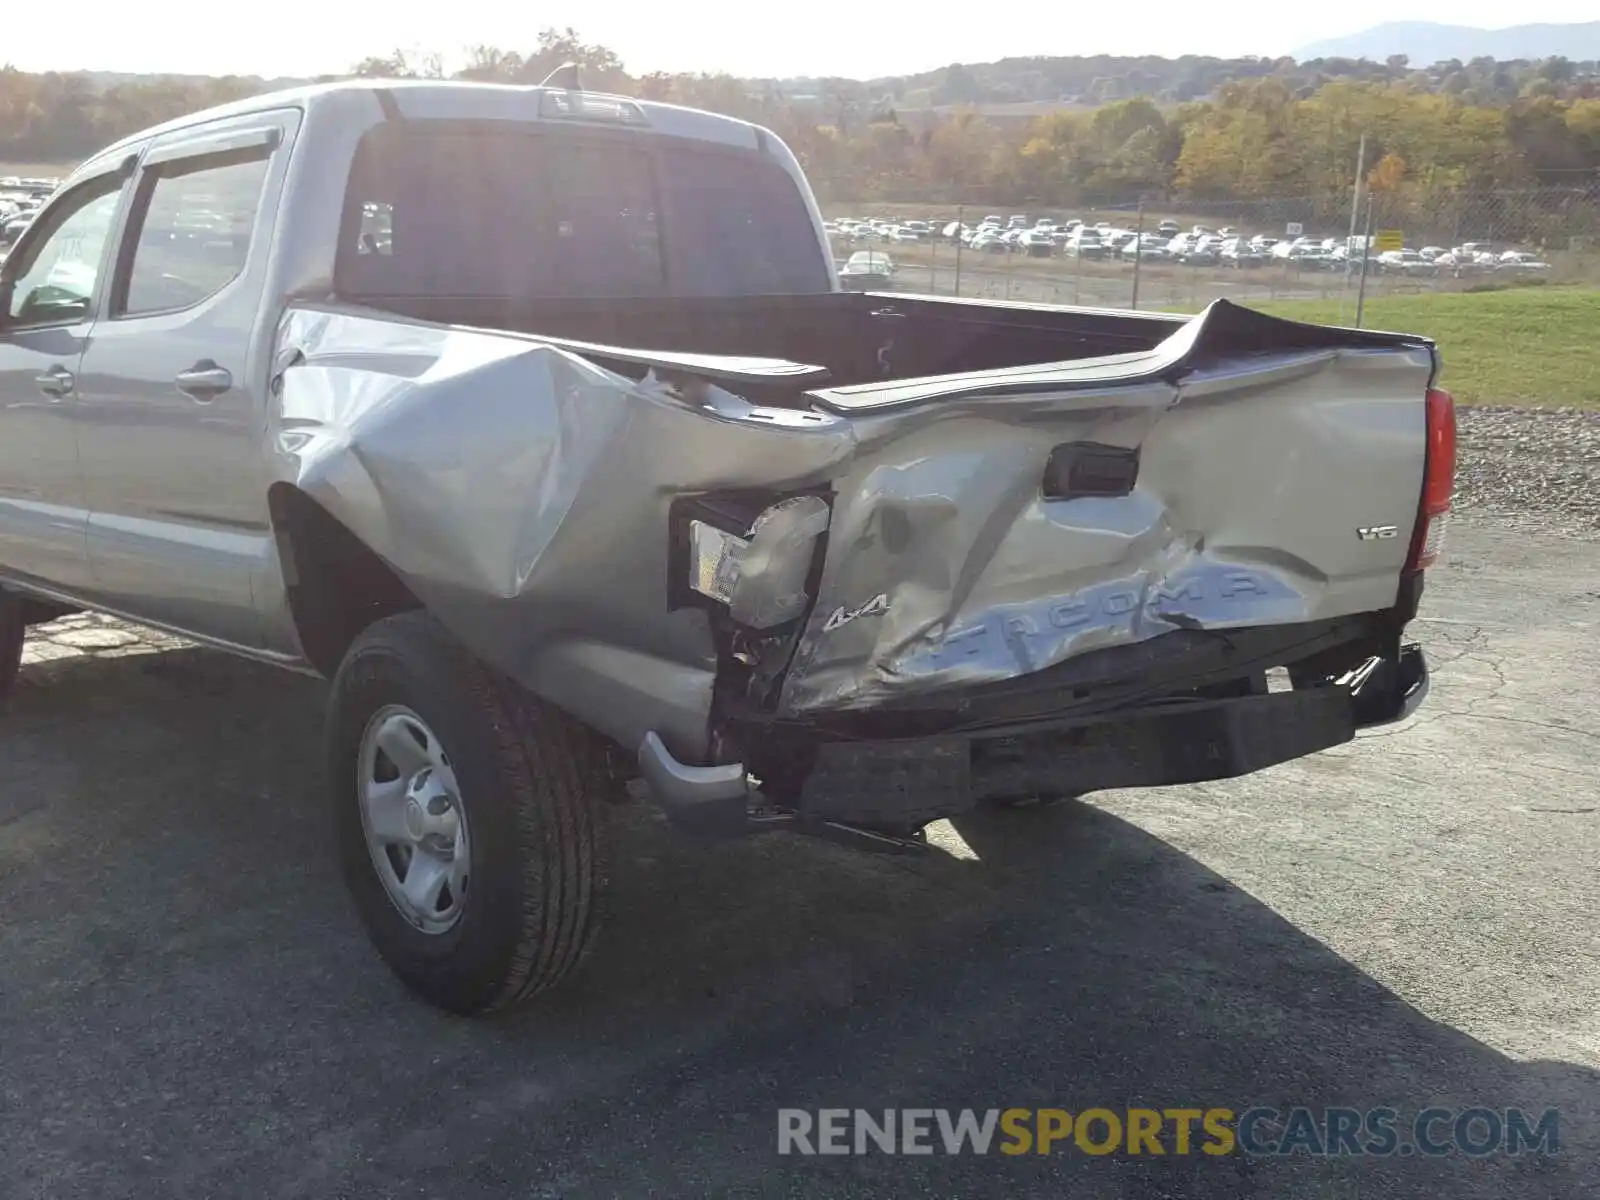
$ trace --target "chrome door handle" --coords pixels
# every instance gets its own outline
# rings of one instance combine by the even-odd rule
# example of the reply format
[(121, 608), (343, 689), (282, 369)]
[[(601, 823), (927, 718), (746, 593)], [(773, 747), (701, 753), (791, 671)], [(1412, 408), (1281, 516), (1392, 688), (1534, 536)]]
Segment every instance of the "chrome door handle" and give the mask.
[(233, 381), (229, 371), (208, 361), (204, 361), (178, 375), (174, 381), (178, 389), (198, 400), (209, 400), (229, 390)]
[(75, 376), (61, 365), (54, 365), (46, 371), (36, 376), (35, 381), (41, 392), (53, 398), (62, 398), (70, 394), (75, 386)]

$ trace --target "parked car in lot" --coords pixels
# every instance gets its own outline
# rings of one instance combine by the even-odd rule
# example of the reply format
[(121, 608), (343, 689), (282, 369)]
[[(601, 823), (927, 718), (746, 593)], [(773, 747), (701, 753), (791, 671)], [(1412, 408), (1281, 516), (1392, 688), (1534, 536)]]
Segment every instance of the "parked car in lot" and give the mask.
[(1067, 238), (1063, 248), (1065, 254), (1074, 258), (1090, 260), (1105, 259), (1108, 255), (1108, 248), (1101, 239), (1099, 230), (1079, 225)]
[(1142, 234), (1129, 234), (1118, 248), (1119, 255), (1125, 259), (1132, 259), (1137, 254), (1144, 259), (1160, 258), (1165, 256), (1166, 245), (1169, 239), (1163, 237), (1159, 232), (1146, 232)]
[(1550, 264), (1531, 252), (1512, 250), (1502, 253), (1499, 257), (1498, 268), (1504, 270), (1535, 272), (1541, 272), (1550, 270)]
[(1292, 241), (1279, 241), (1272, 248), (1270, 256), (1274, 263), (1283, 263), (1295, 271), (1330, 269), (1334, 262), (1329, 252), (1323, 249), (1321, 242), (1303, 238)]
[(1416, 250), (1404, 250), (1386, 251), (1379, 254), (1376, 260), (1379, 269), (1386, 273), (1414, 276), (1434, 276), (1438, 269), (1434, 261), (1426, 258)]
[(1234, 237), (1224, 240), (1218, 250), (1218, 258), (1221, 265), (1238, 269), (1250, 269), (1262, 266), (1267, 260), (1265, 255), (1242, 238)]
[(1017, 239), (1017, 247), (1031, 257), (1048, 257), (1054, 252), (1055, 242), (1048, 231), (1037, 230), (1024, 233)]
[(1219, 244), (1214, 235), (1180, 234), (1169, 243), (1166, 253), (1170, 259), (1177, 263), (1191, 266), (1216, 264), (1219, 260)]
[(858, 251), (852, 254), (838, 273), (840, 283), (845, 289), (862, 291), (883, 290), (892, 286), (894, 281), (894, 265), (887, 254), (877, 251)]
[(880, 250), (837, 273), (814, 196), (779, 137), (732, 118), (573, 89), (352, 80), (256, 97), (138, 133), (93, 156), (64, 183), (0, 269), (0, 689), (16, 677), (25, 627), (83, 607), (150, 624), (258, 662), (330, 679), (324, 767), (337, 857), (360, 918), (385, 961), (418, 994), (456, 1013), (492, 1011), (560, 982), (584, 959), (607, 876), (608, 809), (640, 781), (677, 828), (711, 838), (794, 832), (880, 852), (926, 853), (925, 825), (991, 800), (1227, 778), (1326, 749), (1412, 713), (1429, 686), (1423, 652), (1405, 639), (1450, 511), (1455, 419), (1427, 338), (1296, 324), (1219, 301), (1194, 317), (843, 291), (845, 280), (876, 277)]
[(11, 216), (0, 223), (0, 246), (11, 246), (26, 230), (34, 217), (34, 211), (30, 211)]

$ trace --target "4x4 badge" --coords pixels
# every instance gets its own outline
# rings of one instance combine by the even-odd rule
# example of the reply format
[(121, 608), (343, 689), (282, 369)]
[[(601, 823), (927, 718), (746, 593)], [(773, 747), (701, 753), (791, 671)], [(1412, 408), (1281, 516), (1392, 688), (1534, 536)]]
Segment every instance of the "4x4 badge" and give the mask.
[(889, 602), (886, 594), (881, 593), (856, 608), (837, 607), (829, 616), (823, 627), (823, 632), (832, 632), (860, 617), (886, 614), (889, 608)]

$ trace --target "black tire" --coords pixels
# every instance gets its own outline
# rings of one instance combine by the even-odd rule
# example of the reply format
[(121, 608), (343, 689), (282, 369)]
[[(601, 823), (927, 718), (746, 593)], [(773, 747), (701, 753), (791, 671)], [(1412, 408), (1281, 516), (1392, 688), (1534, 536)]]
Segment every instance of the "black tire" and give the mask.
[[(326, 748), (339, 856), (347, 885), (374, 945), (395, 974), (422, 997), (450, 1012), (471, 1016), (510, 1006), (562, 982), (583, 960), (597, 930), (607, 871), (605, 772), (598, 738), (563, 713), (531, 695), (475, 658), (426, 613), (410, 611), (375, 623), (356, 639), (336, 674), (329, 703)], [(391, 902), (367, 848), (357, 790), (357, 762), (362, 735), (374, 712), (393, 703), (409, 707), (431, 728), (450, 757), (471, 836), (471, 885), (459, 921), (445, 933), (429, 934), (414, 927)]]
[(0, 704), (8, 698), (19, 672), (22, 652), (26, 631), (22, 601), (14, 594), (0, 590)]

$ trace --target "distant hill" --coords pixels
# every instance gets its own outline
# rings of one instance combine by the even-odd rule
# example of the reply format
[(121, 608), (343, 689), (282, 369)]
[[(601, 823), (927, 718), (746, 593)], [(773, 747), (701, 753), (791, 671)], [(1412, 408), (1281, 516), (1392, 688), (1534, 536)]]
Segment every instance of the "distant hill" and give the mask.
[(1355, 34), (1322, 40), (1298, 49), (1294, 56), (1302, 61), (1320, 58), (1364, 58), (1380, 62), (1392, 55), (1406, 55), (1414, 68), (1454, 59), (1464, 63), (1483, 56), (1500, 60), (1536, 60), (1559, 56), (1578, 62), (1600, 59), (1600, 21), (1577, 24), (1531, 24), (1491, 30), (1426, 22), (1387, 22)]
[[(92, 89), (102, 92), (118, 86), (162, 83), (180, 86), (191, 86), (214, 82), (217, 77), (203, 74), (170, 74), (97, 71), (67, 72), (86, 81)], [(264, 92), (302, 86), (313, 81), (307, 78), (293, 77), (278, 77), (242, 76), (237, 78), (253, 90)]]
[[(1288, 60), (1249, 57), (1229, 59), (1187, 55), (1176, 59), (1100, 55), (1065, 57), (1019, 57), (984, 63), (956, 63), (918, 74), (865, 81), (824, 81), (824, 90), (889, 97), (897, 106), (914, 109), (969, 105), (1047, 104), (1053, 109), (1098, 105), (1143, 94), (1171, 104), (1206, 98), (1224, 81), (1262, 77), (1295, 65)], [(1362, 69), (1383, 74), (1381, 64)]]

